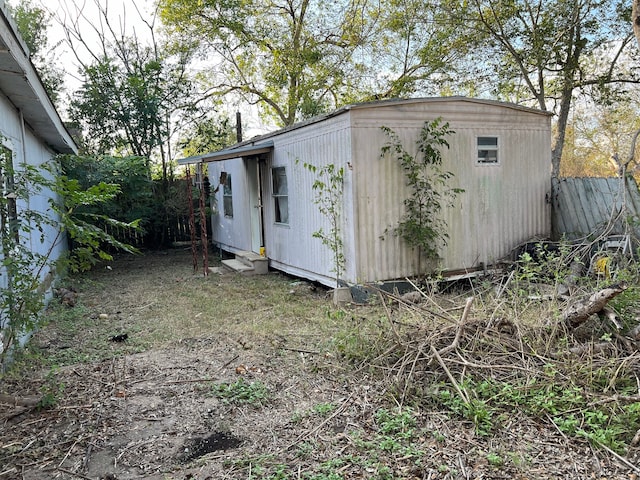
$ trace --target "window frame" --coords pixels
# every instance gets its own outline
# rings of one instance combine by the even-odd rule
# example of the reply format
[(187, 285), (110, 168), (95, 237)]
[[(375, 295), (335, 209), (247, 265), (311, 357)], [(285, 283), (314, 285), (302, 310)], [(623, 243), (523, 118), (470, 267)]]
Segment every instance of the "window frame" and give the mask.
[(222, 190), (223, 202), (223, 216), (226, 218), (233, 218), (233, 199), (232, 176), (230, 173), (226, 173), (225, 181)]
[[(501, 147), (501, 141), (500, 136), (487, 134), (483, 135), (476, 135), (475, 146), (475, 164), (478, 166), (499, 166), (501, 163), (501, 157), (500, 153)], [(481, 152), (495, 152), (495, 160), (485, 161), (482, 160)], [(481, 145), (481, 139), (495, 139), (495, 145), (489, 144)], [(486, 158), (489, 158), (489, 153), (487, 153)]]
[[(286, 165), (271, 166), (272, 195), (274, 210), (274, 223), (277, 225), (282, 225), (287, 226), (290, 224), (289, 219), (289, 214), (290, 212), (289, 207), (288, 178)], [(278, 172), (283, 172), (283, 174), (279, 177), (285, 179), (284, 185), (285, 187), (285, 192), (276, 192), (276, 180)], [(283, 205), (285, 208), (286, 217), (283, 221)], [(281, 202), (282, 198), (286, 200), (285, 203)]]
[(19, 227), (17, 204), (17, 196), (15, 190), (15, 153), (13, 143), (8, 139), (4, 139), (0, 144), (0, 188), (2, 197), (6, 199), (3, 215), (6, 215), (5, 221), (7, 221), (9, 226), (9, 230), (15, 241), (19, 243)]

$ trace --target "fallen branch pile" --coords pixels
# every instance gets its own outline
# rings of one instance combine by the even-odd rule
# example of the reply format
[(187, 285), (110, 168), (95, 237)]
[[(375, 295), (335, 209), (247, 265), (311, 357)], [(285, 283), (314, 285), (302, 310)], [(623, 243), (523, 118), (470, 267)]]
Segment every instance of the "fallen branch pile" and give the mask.
[[(615, 332), (607, 342), (581, 342), (573, 337), (571, 327), (580, 325), (593, 313), (601, 312), (609, 299), (623, 291), (626, 286), (619, 285), (599, 292), (574, 308), (567, 309), (562, 317), (566, 322), (542, 320), (534, 324), (513, 321), (497, 314), (497, 310), (471, 296), (454, 308), (444, 309), (426, 295), (421, 295), (423, 302), (416, 302), (416, 296), (409, 297), (380, 292), (380, 297), (386, 309), (390, 327), (389, 344), (383, 353), (370, 360), (366, 366), (380, 370), (397, 386), (398, 400), (401, 404), (415, 402), (417, 394), (423, 399), (443, 388), (451, 389), (464, 405), (471, 405), (476, 397), (471, 385), (500, 382), (525, 390), (530, 386), (549, 385), (549, 392), (565, 383), (572, 388), (579, 384), (586, 399), (599, 405), (627, 402), (640, 402), (640, 343), (637, 339)], [(586, 382), (580, 386), (582, 370), (610, 375), (608, 387), (598, 391)], [(619, 395), (615, 385), (637, 384), (639, 389), (634, 395)], [(640, 429), (630, 444), (636, 446), (640, 441)]]

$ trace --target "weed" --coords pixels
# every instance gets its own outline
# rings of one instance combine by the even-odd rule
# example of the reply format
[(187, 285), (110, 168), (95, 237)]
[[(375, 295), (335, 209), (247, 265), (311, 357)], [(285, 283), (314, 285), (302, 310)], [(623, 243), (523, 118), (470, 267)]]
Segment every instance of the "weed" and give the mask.
[[(474, 398), (467, 402), (462, 399), (456, 393), (443, 388), (440, 392), (440, 401), (448, 408), (458, 415), (472, 422), (474, 425), (476, 433), (481, 436), (486, 436), (490, 434), (493, 426), (493, 421), (492, 421), (494, 410), (486, 400)], [(473, 387), (466, 389), (469, 391), (474, 391)]]
[(376, 423), (380, 432), (385, 435), (390, 435), (400, 439), (412, 439), (415, 435), (416, 422), (413, 411), (410, 409), (407, 408), (403, 409), (398, 409), (395, 413), (386, 409), (379, 409), (375, 414)]
[(548, 365), (544, 368), (548, 376), (516, 383), (484, 380), (476, 382), (470, 379), (465, 381), (465, 390), (477, 396), (466, 403), (456, 393), (446, 389), (440, 389), (438, 400), (456, 414), (473, 422), (478, 435), (488, 435), (493, 430), (497, 412), (510, 412), (516, 407), (522, 412), (543, 420), (552, 419), (557, 428), (565, 434), (587, 439), (597, 446), (603, 445), (617, 452), (623, 452), (626, 444), (631, 441), (633, 435), (640, 427), (640, 420), (637, 415), (640, 411), (640, 405), (636, 403), (608, 407), (604, 404), (593, 404), (580, 387), (558, 383), (556, 366)]
[(486, 455), (486, 458), (489, 464), (495, 467), (500, 467), (504, 464), (504, 460), (503, 457), (496, 453), (492, 452), (491, 452)]
[(213, 394), (217, 397), (223, 400), (223, 402), (231, 404), (246, 404), (260, 406), (266, 404), (269, 398), (269, 392), (267, 388), (263, 383), (258, 381), (249, 383), (242, 377), (235, 382), (218, 384), (212, 387)]
[(312, 409), (313, 412), (321, 416), (326, 416), (334, 411), (336, 407), (333, 403), (321, 403), (313, 406)]
[(298, 445), (295, 454), (298, 457), (304, 459), (310, 458), (315, 448), (313, 444), (307, 442), (303, 442), (299, 444)]
[(57, 378), (56, 369), (52, 368), (48, 373), (45, 379), (45, 383), (41, 386), (40, 391), (42, 396), (37, 406), (40, 409), (47, 409), (55, 407), (58, 403), (64, 391), (65, 386), (64, 383), (59, 382)]

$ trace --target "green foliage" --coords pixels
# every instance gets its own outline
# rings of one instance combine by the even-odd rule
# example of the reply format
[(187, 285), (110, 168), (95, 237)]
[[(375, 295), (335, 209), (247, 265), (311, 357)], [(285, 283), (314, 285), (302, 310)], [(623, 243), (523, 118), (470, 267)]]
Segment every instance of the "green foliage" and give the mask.
[(58, 380), (56, 369), (52, 368), (48, 373), (43, 384), (40, 389), (42, 396), (38, 405), (38, 409), (47, 409), (55, 407), (58, 403), (64, 391), (65, 385)]
[(335, 404), (331, 403), (321, 403), (313, 406), (312, 409), (313, 412), (321, 416), (327, 416), (334, 411), (336, 407)]
[(21, 0), (15, 7), (9, 6), (9, 10), (14, 18), (19, 31), (31, 54), (34, 54), (43, 50), (47, 44), (47, 30), (49, 26), (50, 15), (43, 9), (34, 5), (31, 0)]
[(83, 83), (72, 99), (69, 110), (72, 121), (84, 129), (83, 148), (89, 154), (123, 154), (150, 158), (156, 147), (162, 143), (166, 134), (165, 116), (169, 112), (164, 97), (167, 93), (163, 77), (172, 78), (171, 72), (165, 71), (157, 59), (153, 50), (135, 43), (129, 44), (123, 42), (121, 46), (128, 52), (118, 58), (118, 52), (114, 51), (111, 56), (105, 53), (92, 64), (83, 68)]
[(159, 2), (160, 17), (180, 46), (222, 59), (221, 68), (207, 78), (209, 83), (216, 86), (220, 95), (234, 93), (260, 106), (262, 115), (285, 126), (348, 104), (375, 99), (408, 97), (427, 92), (439, 94), (444, 84), (466, 92), (455, 74), (454, 61), (473, 48), (472, 44), (461, 37), (463, 19), (450, 16), (437, 2), (383, 0), (375, 3), (349, 0), (334, 2), (307, 0), (292, 3), (280, 0), (268, 3), (251, 0), (240, 2), (195, 2), (188, 0), (163, 0)]
[(220, 398), (226, 403), (238, 405), (245, 404), (258, 406), (263, 405), (269, 400), (269, 392), (266, 386), (262, 382), (258, 381), (249, 383), (241, 376), (236, 382), (230, 383), (223, 383), (212, 386), (213, 393), (216, 397)]
[(570, 244), (566, 242), (561, 242), (556, 248), (544, 243), (537, 244), (533, 253), (525, 252), (517, 259), (515, 280), (518, 284), (526, 286), (534, 284), (538, 282), (550, 282), (556, 285), (563, 282), (571, 272), (571, 263), (579, 260), (574, 253), (575, 253)]
[[(567, 435), (586, 438), (596, 446), (603, 445), (617, 452), (622, 453), (640, 427), (640, 420), (635, 416), (640, 409), (640, 402), (606, 404), (593, 401), (592, 393), (585, 388), (558, 382), (558, 372), (553, 364), (545, 368), (545, 374), (537, 378), (512, 382), (508, 381), (467, 379), (464, 386), (466, 391), (474, 397), (468, 402), (463, 401), (453, 389), (444, 388), (439, 391), (436, 400), (456, 414), (473, 422), (479, 435), (489, 435), (498, 425), (499, 414), (508, 414), (515, 409), (544, 421), (552, 421), (558, 429)], [(599, 388), (594, 383), (591, 388)]]
[[(98, 206), (114, 197), (119, 191), (118, 186), (101, 183), (83, 189), (78, 182), (58, 174), (55, 165), (43, 165), (40, 169), (24, 164), (14, 169), (12, 151), (3, 148), (0, 152), (0, 167), (3, 180), (3, 194), (0, 198), (0, 243), (2, 250), (2, 260), (0, 272), (4, 284), (0, 298), (0, 328), (3, 338), (0, 360), (4, 360), (7, 351), (19, 336), (34, 330), (44, 305), (44, 291), (49, 285), (41, 286), (47, 275), (51, 276), (68, 269), (75, 272), (88, 269), (99, 259), (112, 258), (105, 249), (106, 245), (132, 252), (132, 248), (120, 242), (95, 224), (96, 219), (121, 228), (135, 228), (135, 222), (125, 224), (102, 214), (81, 213), (83, 207)], [(50, 209), (46, 214), (28, 208), (29, 200), (33, 195), (48, 195)], [(64, 241), (64, 235), (68, 236), (73, 244), (69, 253), (58, 258), (52, 258), (52, 254)], [(17, 208), (18, 203), (23, 204), (26, 208)], [(45, 229), (50, 231), (49, 237), (45, 233)]]
[(216, 151), (235, 143), (237, 138), (235, 128), (226, 117), (221, 118), (217, 117), (203, 119), (188, 129), (182, 135), (182, 139), (178, 142), (178, 146), (182, 151), (182, 155), (186, 157), (198, 155)]
[(637, 82), (637, 73), (627, 66), (629, 56), (634, 56), (636, 47), (630, 40), (627, 2), (603, 0), (576, 2), (572, 0), (553, 0), (533, 3), (526, 0), (488, 1), (467, 2), (462, 0), (447, 1), (452, 16), (466, 19), (461, 27), (475, 38), (473, 56), (486, 59), (481, 65), (475, 64), (466, 71), (475, 78), (483, 78), (496, 97), (518, 103), (534, 99), (540, 109), (557, 113), (552, 150), (552, 175), (558, 177), (569, 115), (576, 90), (596, 103), (605, 103), (624, 91), (629, 82)]
[(317, 206), (321, 214), (325, 217), (329, 224), (329, 230), (325, 231), (322, 227), (313, 233), (313, 237), (319, 239), (332, 253), (333, 266), (331, 270), (336, 276), (336, 286), (340, 285), (340, 279), (345, 267), (346, 260), (343, 249), (342, 226), (342, 216), (344, 181), (345, 172), (343, 167), (338, 168), (333, 164), (328, 164), (321, 167), (306, 163), (302, 166), (316, 176), (312, 188), (314, 192), (314, 202)]
[(406, 212), (392, 232), (402, 238), (412, 247), (416, 247), (420, 253), (430, 259), (438, 259), (440, 246), (446, 243), (448, 237), (446, 221), (440, 216), (443, 208), (451, 205), (454, 200), (463, 190), (450, 186), (453, 173), (442, 170), (442, 158), (441, 149), (450, 147), (446, 137), (454, 133), (447, 122), (443, 123), (441, 117), (424, 123), (417, 141), (418, 155), (413, 155), (406, 150), (397, 134), (387, 127), (381, 127), (390, 139), (382, 148), (382, 156), (393, 154), (403, 168), (410, 191), (410, 196), (404, 202)]
[(147, 218), (154, 214), (153, 205), (154, 201), (151, 174), (146, 158), (133, 156), (127, 157), (117, 157), (105, 155), (65, 155), (60, 157), (63, 172), (70, 179), (76, 180), (83, 189), (101, 183), (117, 185), (119, 190), (117, 195), (102, 204), (99, 210), (95, 209), (86, 209), (92, 213), (102, 213), (111, 217), (127, 222), (142, 218)]
[(51, 200), (51, 209), (60, 215), (60, 226), (68, 235), (72, 243), (70, 253), (64, 266), (74, 273), (90, 269), (99, 260), (113, 260), (108, 248), (124, 251), (130, 253), (137, 253), (136, 249), (127, 244), (120, 241), (104, 229), (109, 227), (127, 230), (134, 230), (138, 228), (138, 220), (123, 222), (100, 213), (92, 213), (90, 209), (99, 209), (101, 205), (113, 199), (121, 191), (118, 185), (102, 183), (83, 189), (78, 181), (62, 175), (57, 177), (54, 189), (63, 199), (62, 206)]
[(317, 5), (309, 0), (293, 3), (282, 2), (266, 3), (253, 0), (242, 2), (195, 2), (188, 0), (161, 0), (159, 4), (160, 17), (173, 36), (180, 44), (177, 48), (184, 50), (198, 49), (223, 60), (218, 78), (208, 78), (210, 84), (218, 85), (217, 94), (236, 93), (261, 105), (263, 115), (275, 120), (282, 126), (290, 125), (302, 118), (328, 111), (336, 106), (335, 99), (341, 97), (347, 85), (344, 79), (349, 70), (349, 58), (362, 39), (357, 6), (345, 9), (343, 5), (324, 3)]
[(489, 452), (486, 456), (486, 458), (489, 464), (495, 467), (500, 467), (504, 464), (504, 460), (502, 456), (501, 456), (497, 453), (493, 452)]
[(475, 428), (476, 433), (480, 436), (486, 436), (491, 433), (493, 426), (493, 421), (494, 411), (486, 401), (477, 398), (473, 398), (468, 401), (462, 398), (453, 390), (444, 389), (439, 392), (439, 401), (457, 415), (472, 422)]

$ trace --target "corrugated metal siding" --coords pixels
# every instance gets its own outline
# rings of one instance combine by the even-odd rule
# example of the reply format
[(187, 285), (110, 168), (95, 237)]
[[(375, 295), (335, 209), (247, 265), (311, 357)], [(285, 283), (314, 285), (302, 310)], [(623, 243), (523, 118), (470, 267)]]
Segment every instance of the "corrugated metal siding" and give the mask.
[[(412, 152), (424, 121), (442, 116), (456, 133), (449, 140), (451, 149), (443, 151), (443, 169), (454, 173), (451, 186), (466, 190), (456, 199), (454, 208), (447, 208), (444, 217), (448, 225), (449, 236), (448, 245), (443, 249), (441, 269), (453, 270), (476, 267), (481, 263), (490, 264), (507, 255), (517, 244), (535, 235), (550, 235), (550, 208), (545, 202), (545, 196), (550, 193), (550, 126), (548, 117), (532, 113), (505, 109), (497, 105), (447, 103), (395, 106), (354, 112), (354, 177), (356, 205), (356, 246), (358, 262), (357, 278), (361, 281), (396, 278), (419, 273), (417, 254), (394, 235), (383, 235), (385, 230), (394, 228), (404, 211), (403, 200), (408, 194), (405, 177), (395, 158), (380, 158), (381, 149), (386, 139), (380, 129), (381, 125), (388, 126), (401, 138), (406, 149)], [(498, 136), (500, 140), (500, 166), (476, 165), (476, 139), (478, 135)]]
[[(395, 158), (381, 158), (381, 149), (387, 139), (380, 127), (387, 126), (398, 134), (407, 150), (412, 151), (425, 120), (443, 117), (456, 133), (449, 140), (452, 148), (444, 153), (444, 169), (454, 172), (453, 185), (466, 190), (444, 214), (449, 226), (449, 243), (442, 253), (442, 269), (474, 268), (481, 263), (489, 264), (506, 255), (518, 244), (534, 236), (550, 234), (550, 207), (544, 201), (550, 190), (550, 118), (543, 114), (489, 102), (439, 99), (435, 101), (396, 102), (346, 109), (338, 114), (269, 136), (274, 143), (273, 153), (262, 168), (265, 247), (272, 267), (331, 285), (334, 275), (331, 251), (312, 235), (320, 228), (328, 231), (330, 226), (314, 204), (312, 186), (316, 177), (301, 164), (311, 163), (319, 167), (331, 163), (346, 169), (343, 205), (344, 209), (343, 224), (346, 269), (343, 279), (355, 283), (402, 278), (420, 273), (417, 253), (392, 234), (385, 235), (386, 229), (393, 229), (404, 211), (403, 200), (408, 194), (404, 173)], [(250, 235), (249, 218), (240, 217), (249, 194), (236, 185), (246, 173), (241, 160), (226, 160), (217, 164), (210, 164), (210, 178), (215, 179), (221, 169), (230, 172), (234, 181), (234, 220), (217, 215), (218, 224), (214, 229), (214, 240), (230, 250), (249, 249)], [(289, 192), (289, 225), (275, 224), (270, 169), (275, 166), (285, 166), (287, 173)], [(476, 138), (479, 134), (500, 136), (500, 166), (476, 166)], [(223, 197), (219, 191), (219, 206)]]
[[(286, 132), (274, 138), (274, 155), (268, 167), (284, 166), (287, 173), (289, 193), (289, 225), (275, 224), (270, 167), (265, 174), (263, 186), (265, 197), (265, 241), (271, 265), (286, 272), (317, 280), (332, 285), (335, 274), (331, 272), (333, 266), (332, 251), (319, 240), (312, 235), (321, 228), (327, 233), (330, 229), (330, 225), (313, 202), (314, 194), (312, 187), (316, 177), (302, 165), (308, 163), (319, 167), (330, 164), (346, 168), (343, 205), (344, 209), (342, 232), (348, 232), (353, 222), (350, 191), (350, 172), (347, 167), (351, 159), (349, 121), (349, 113), (315, 124)], [(346, 266), (345, 279), (352, 281), (354, 253), (348, 238), (344, 239)]]
[[(631, 177), (627, 177), (625, 185), (620, 178), (613, 178), (590, 177), (578, 178), (570, 177), (553, 180), (553, 233), (555, 238), (565, 237), (569, 239), (577, 239), (585, 237), (598, 235), (606, 228), (610, 221), (618, 216), (624, 204), (627, 210), (626, 216), (638, 217), (640, 210), (640, 195), (636, 181)], [(621, 234), (626, 232), (621, 218), (612, 225), (611, 234)], [(640, 234), (637, 230), (636, 235)]]
[(213, 189), (217, 188), (221, 172), (226, 172), (231, 175), (233, 206), (233, 217), (224, 216), (223, 199), (224, 186), (220, 184), (215, 196), (215, 208), (212, 213), (212, 242), (231, 252), (242, 250), (251, 250), (251, 208), (248, 189), (246, 168), (244, 162), (240, 159), (208, 163), (208, 175)]

